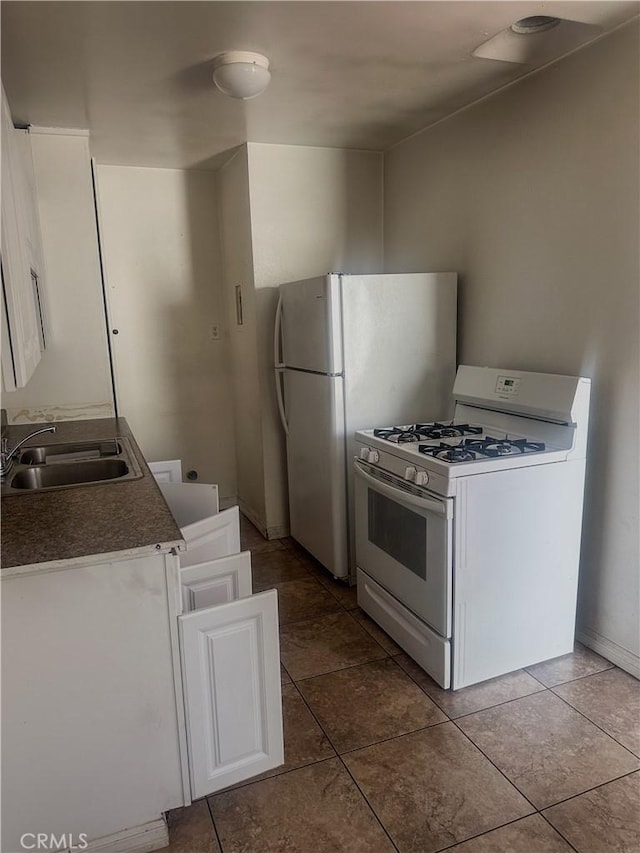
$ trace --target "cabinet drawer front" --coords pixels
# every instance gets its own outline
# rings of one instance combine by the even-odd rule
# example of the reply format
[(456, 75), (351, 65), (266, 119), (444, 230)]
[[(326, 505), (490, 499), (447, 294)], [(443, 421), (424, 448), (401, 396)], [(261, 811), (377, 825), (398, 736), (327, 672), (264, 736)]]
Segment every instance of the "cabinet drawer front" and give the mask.
[[(218, 489), (216, 485), (167, 481), (159, 483), (160, 489), (179, 527), (183, 528), (217, 514), (219, 510)], [(175, 463), (169, 462), (165, 463), (153, 463), (156, 469), (161, 465), (170, 466)], [(180, 477), (181, 475), (181, 461), (176, 460), (180, 466)], [(153, 466), (151, 470), (155, 473)]]
[(182, 533), (187, 545), (187, 551), (180, 554), (180, 565), (184, 567), (239, 553), (240, 549), (239, 516), (238, 507), (232, 507), (217, 514), (192, 524), (181, 527)]
[(183, 612), (188, 613), (250, 596), (252, 592), (251, 563), (250, 552), (246, 551), (239, 554), (229, 556), (180, 569), (180, 581), (182, 590)]
[(178, 617), (179, 625), (192, 798), (198, 798), (278, 766), (284, 762), (277, 600), (277, 591), (269, 590), (249, 597)]

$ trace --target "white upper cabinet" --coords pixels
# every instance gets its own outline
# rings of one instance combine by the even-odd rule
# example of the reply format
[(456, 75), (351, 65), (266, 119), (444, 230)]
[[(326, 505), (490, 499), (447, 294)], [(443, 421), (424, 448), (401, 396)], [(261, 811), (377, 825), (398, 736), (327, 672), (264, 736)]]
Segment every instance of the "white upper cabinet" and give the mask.
[(3, 89), (2, 96), (2, 281), (3, 290), (2, 311), (2, 376), (4, 390), (8, 391), (25, 386), (39, 362), (46, 343), (43, 306), (43, 269), (41, 241), (29, 137), (28, 133), (14, 128), (8, 104)]

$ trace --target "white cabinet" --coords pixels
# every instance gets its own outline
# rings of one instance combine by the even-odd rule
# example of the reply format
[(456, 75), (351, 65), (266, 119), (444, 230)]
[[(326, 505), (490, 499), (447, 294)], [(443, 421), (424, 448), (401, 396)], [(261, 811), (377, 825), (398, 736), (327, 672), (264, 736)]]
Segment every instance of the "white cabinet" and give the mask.
[(252, 595), (251, 561), (249, 551), (212, 560), (180, 569), (183, 611), (190, 612)]
[(187, 545), (186, 553), (180, 553), (180, 562), (182, 568), (207, 560), (238, 553), (240, 549), (239, 522), (239, 512), (238, 507), (232, 507), (216, 514), (181, 528)]
[(217, 487), (203, 484), (186, 483), (176, 484), (160, 484), (160, 488), (181, 530), (187, 546), (187, 551), (180, 554), (180, 565), (184, 567), (240, 552), (239, 522), (239, 511), (236, 506), (219, 512)]
[(160, 482), (159, 487), (179, 527), (185, 527), (210, 516), (218, 513), (219, 509), (218, 487), (216, 485), (192, 483)]
[(43, 298), (43, 270), (41, 244), (29, 137), (25, 131), (15, 130), (3, 89), (2, 94), (2, 315), (2, 379), (5, 392), (25, 386), (39, 362), (45, 345)]
[(170, 460), (147, 463), (154, 477), (158, 483), (182, 483), (182, 464), (180, 459), (177, 460)]
[(24, 833), (44, 832), (76, 840), (86, 833), (91, 851), (152, 850), (153, 843), (143, 848), (140, 840), (168, 844), (162, 813), (185, 803), (180, 730), (185, 728), (181, 688), (176, 696), (176, 667), (179, 675), (179, 656), (169, 654), (178, 634), (177, 620), (167, 618), (176, 598), (177, 559), (173, 554), (157, 553), (152, 545), (149, 553), (136, 556), (88, 557), (57, 562), (43, 571), (37, 564), (24, 568), (26, 574), (0, 578), (2, 601), (2, 641), (12, 652), (2, 663), (2, 768), (3, 774), (1, 851), (26, 850), (20, 840)]
[(278, 766), (284, 762), (277, 601), (276, 589), (179, 616), (179, 632), (192, 799), (196, 799)]
[(217, 791), (282, 764), (284, 757), (277, 598), (276, 589), (252, 595), (250, 553), (240, 551), (238, 507), (218, 512), (217, 490), (202, 484), (160, 484), (161, 490), (178, 523), (187, 544), (187, 550), (179, 555), (179, 595), (182, 611), (178, 616), (178, 637), (187, 740), (189, 787), (192, 800)]

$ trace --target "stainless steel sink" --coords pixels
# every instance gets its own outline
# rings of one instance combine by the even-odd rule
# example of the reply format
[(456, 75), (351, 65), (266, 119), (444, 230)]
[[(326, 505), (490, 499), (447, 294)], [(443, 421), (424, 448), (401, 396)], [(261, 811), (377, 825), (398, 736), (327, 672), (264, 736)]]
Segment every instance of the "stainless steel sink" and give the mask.
[(57, 490), (108, 482), (116, 483), (141, 478), (143, 474), (129, 440), (122, 437), (84, 442), (73, 442), (24, 447), (18, 461), (2, 483), (2, 496), (23, 494), (35, 491)]
[(26, 465), (37, 465), (52, 462), (74, 461), (82, 459), (111, 457), (120, 455), (123, 451), (122, 439), (113, 439), (106, 441), (82, 442), (48, 445), (36, 447), (25, 448), (20, 455), (20, 463)]
[(126, 462), (121, 459), (98, 459), (89, 461), (69, 462), (64, 464), (46, 465), (24, 468), (12, 476), (10, 484), (12, 489), (38, 490), (56, 488), (120, 479), (130, 473)]

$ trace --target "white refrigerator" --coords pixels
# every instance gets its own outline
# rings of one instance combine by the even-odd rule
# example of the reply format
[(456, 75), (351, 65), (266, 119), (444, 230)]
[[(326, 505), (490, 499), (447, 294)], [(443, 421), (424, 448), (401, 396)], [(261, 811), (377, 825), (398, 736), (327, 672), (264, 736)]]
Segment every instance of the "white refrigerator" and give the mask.
[(365, 275), (331, 274), (281, 285), (276, 317), (274, 346), (277, 402), (286, 437), (291, 535), (335, 577), (355, 582), (352, 462), (355, 450), (354, 432), (359, 429), (444, 419), (451, 415), (451, 389), (455, 376), (456, 356), (457, 274), (437, 273)]

